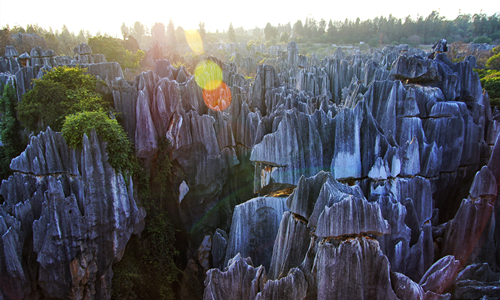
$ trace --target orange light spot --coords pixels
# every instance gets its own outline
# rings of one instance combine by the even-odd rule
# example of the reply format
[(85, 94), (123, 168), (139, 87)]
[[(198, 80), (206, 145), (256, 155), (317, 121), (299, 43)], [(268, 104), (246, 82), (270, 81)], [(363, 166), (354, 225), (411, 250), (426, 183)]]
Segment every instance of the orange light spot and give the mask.
[(215, 111), (222, 111), (226, 109), (231, 103), (232, 98), (230, 89), (224, 82), (220, 82), (220, 83), (216, 88), (212, 89), (203, 89), (203, 98), (206, 105), (211, 109)]

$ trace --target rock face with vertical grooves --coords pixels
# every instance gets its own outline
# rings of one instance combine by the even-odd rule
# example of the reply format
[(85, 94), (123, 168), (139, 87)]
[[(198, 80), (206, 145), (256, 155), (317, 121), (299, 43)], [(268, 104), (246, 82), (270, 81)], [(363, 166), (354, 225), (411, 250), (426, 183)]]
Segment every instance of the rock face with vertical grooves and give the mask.
[(0, 193), (6, 201), (0, 206), (0, 232), (2, 239), (0, 246), (4, 254), (0, 258), (1, 275), (0, 286), (3, 296), (7, 299), (37, 299), (41, 296), (60, 299), (65, 298), (81, 299), (85, 297), (105, 299), (110, 298), (112, 273), (111, 265), (123, 256), (126, 244), (133, 233), (139, 234), (144, 226), (145, 210), (138, 207), (133, 196), (133, 188), (130, 178), (128, 185), (123, 176), (115, 171), (107, 162), (107, 156), (104, 143), (100, 142), (94, 131), (89, 139), (84, 135), (82, 150), (69, 149), (60, 133), (53, 132), (49, 129), (32, 138), (26, 150), (11, 162), (11, 167), (16, 173), (1, 184)]
[(368, 234), (381, 235), (390, 233), (390, 228), (387, 222), (383, 218), (378, 203), (369, 203), (365, 200), (353, 196), (349, 196), (329, 207), (325, 207), (323, 211), (320, 215), (316, 227), (316, 236), (321, 237), (338, 236), (349, 235)]
[(287, 209), (285, 205), (286, 198), (260, 197), (248, 201), (235, 207), (229, 238), (226, 255), (226, 263), (237, 254), (240, 253), (242, 257), (250, 257), (256, 265), (262, 265), (268, 270), (271, 263), (272, 251), (272, 247), (278, 231), (283, 214)]
[(301, 218), (290, 212), (284, 212), (274, 244), (268, 277), (271, 279), (281, 278), (285, 276), (289, 270), (300, 265), (301, 264), (308, 249), (310, 241), (310, 231), (307, 227), (307, 223)]
[[(322, 243), (318, 247), (313, 269), (315, 279), (313, 284), (315, 285), (317, 299), (325, 299), (329, 298), (342, 299), (397, 299), (396, 293), (392, 290), (389, 271), (390, 267), (387, 259), (383, 254), (378, 246), (378, 242), (365, 238), (354, 238), (337, 244), (335, 241)], [(349, 273), (344, 271), (349, 269)]]

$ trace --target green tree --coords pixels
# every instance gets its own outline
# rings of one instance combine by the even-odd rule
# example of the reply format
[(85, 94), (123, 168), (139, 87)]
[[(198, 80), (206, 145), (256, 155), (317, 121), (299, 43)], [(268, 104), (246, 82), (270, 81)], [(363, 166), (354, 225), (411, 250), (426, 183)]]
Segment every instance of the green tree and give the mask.
[(157, 23), (159, 22), (155, 23), (151, 29), (151, 35), (152, 37), (154, 42), (164, 43), (165, 37), (165, 27), (163, 23)]
[(38, 26), (36, 25), (28, 24), (26, 28), (26, 33), (30, 34), (37, 33), (38, 33), (38, 31), (36, 27)]
[(289, 36), (288, 31), (287, 33), (286, 31), (282, 33), (280, 40), (283, 43), (288, 43), (289, 39)]
[(488, 69), (479, 69), (475, 71), (477, 71), (480, 78), (481, 86), (482, 84), (483, 89), (487, 91), (489, 95), (491, 108), (493, 109), (495, 106), (500, 107), (500, 71)]
[(318, 35), (320, 35), (320, 36), (325, 34), (326, 26), (327, 25), (325, 19), (324, 21), (323, 17), (319, 23), (318, 31)]
[(204, 22), (200, 22), (199, 24), (199, 28), (198, 31), (200, 36), (203, 42), (205, 39), (206, 32), (205, 28), (205, 24)]
[(185, 34), (184, 28), (180, 26), (178, 26), (175, 32), (176, 39), (178, 44), (187, 44), (187, 42)]
[(73, 50), (78, 44), (75, 37), (73, 33), (72, 32), (71, 34), (66, 26), (64, 24), (61, 32), (57, 37), (58, 41), (60, 54), (71, 56), (73, 56)]
[(117, 62), (123, 65), (124, 61), (125, 50), (121, 40), (113, 37), (105, 36), (99, 36), (93, 37), (88, 40), (88, 44), (91, 48), (94, 53), (104, 54), (108, 62)]
[(83, 30), (80, 30), (77, 36), (76, 35), (76, 40), (78, 44), (85, 43), (87, 43), (87, 37), (86, 39), (85, 34)]
[(124, 22), (123, 22), (120, 29), (121, 29), (121, 31), (124, 41), (129, 35), (129, 29), (125, 24)]
[(256, 26), (252, 31), (252, 36), (256, 38), (260, 38), (262, 35), (262, 29)]
[(327, 31), (328, 40), (331, 42), (333, 42), (336, 36), (337, 30), (337, 29), (333, 24), (332, 20), (329, 20)]
[(56, 54), (60, 53), (60, 49), (59, 42), (56, 36), (52, 31), (52, 29), (44, 34), (44, 37), (47, 43), (47, 46), (48, 48), (53, 50)]
[(488, 36), (480, 36), (474, 39), (474, 43), (483, 43), (490, 44), (492, 41), (492, 39), (487, 37)]
[(140, 65), (140, 63), (144, 57), (145, 56), (145, 52), (141, 50), (137, 50), (135, 53), (130, 51), (126, 50), (124, 57), (124, 61), (123, 66), (124, 69), (127, 68), (134, 70), (135, 70), (139, 69)]
[(228, 38), (229, 42), (235, 43), (236, 41), (236, 37), (234, 28), (232, 23), (230, 23), (228, 30)]
[(60, 131), (66, 115), (82, 111), (95, 111), (110, 106), (96, 90), (97, 79), (91, 75), (85, 74), (87, 69), (63, 67), (59, 67), (53, 69), (45, 74), (42, 78), (34, 80), (34, 88), (25, 94), (22, 101), (18, 105), (17, 110), (19, 119), (29, 130), (37, 132), (44, 129), (49, 126), (56, 131)]
[(132, 34), (139, 43), (140, 45), (143, 41), (143, 39), (145, 35), (146, 31), (145, 27), (141, 22), (137, 21), (134, 24), (132, 32)]
[(175, 263), (175, 258), (180, 254), (175, 247), (175, 229), (169, 221), (167, 214), (155, 212), (158, 209), (148, 209), (148, 213), (146, 217), (146, 227), (142, 234), (141, 241), (134, 235), (127, 246), (123, 259), (113, 267), (114, 274), (112, 283), (113, 287), (112, 295), (112, 299), (157, 299), (166, 300), (175, 299), (175, 294), (172, 288), (172, 283), (177, 282), (177, 276), (180, 272)]
[(293, 34), (294, 38), (302, 37), (304, 32), (302, 31), (304, 30), (302, 21), (300, 20), (298, 20), (293, 26)]
[(8, 81), (0, 95), (0, 139), (4, 145), (0, 147), (0, 181), (9, 178), (7, 177), (13, 173), (9, 166), (12, 159), (18, 156), (26, 146), (21, 137), (20, 133), (22, 129), (16, 117), (17, 92), (15, 91), (14, 82)]
[(265, 28), (264, 27), (264, 32), (265, 38), (268, 42), (269, 41), (272, 39), (276, 39), (277, 37), (278, 32), (277, 28), (273, 26), (269, 23), (268, 22)]
[(167, 26), (167, 43), (168, 43), (170, 47), (174, 48), (177, 44), (177, 40), (176, 37), (174, 24), (172, 20), (171, 18)]

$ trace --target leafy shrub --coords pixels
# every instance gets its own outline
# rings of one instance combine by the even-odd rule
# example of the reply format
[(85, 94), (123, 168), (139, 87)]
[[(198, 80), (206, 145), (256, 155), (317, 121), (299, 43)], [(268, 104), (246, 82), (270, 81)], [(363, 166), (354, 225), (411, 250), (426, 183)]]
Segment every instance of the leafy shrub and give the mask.
[(401, 37), (399, 41), (400, 44), (408, 44), (410, 43), (408, 38), (406, 37)]
[(176, 69), (178, 69), (182, 66), (184, 66), (186, 69), (186, 67), (185, 63), (184, 63), (180, 61), (177, 61), (170, 64)]
[(97, 79), (93, 76), (85, 73), (86, 69), (63, 67), (58, 67), (47, 73), (40, 79), (35, 79), (33, 89), (25, 94), (22, 101), (17, 106), (19, 120), (30, 130), (35, 132), (45, 129), (46, 126), (50, 126), (54, 131), (60, 131), (65, 117), (67, 115), (83, 111), (94, 111), (104, 108), (109, 105), (96, 90)]
[[(89, 39), (88, 43), (94, 53), (104, 54), (107, 60), (111, 62), (118, 62), (122, 68), (138, 69), (141, 61), (145, 55), (144, 51), (138, 49), (138, 45), (137, 41), (129, 36), (128, 41), (123, 41), (120, 39), (107, 36), (97, 36)], [(128, 49), (132, 50), (134, 49), (137, 51), (129, 51)]]
[(486, 67), (490, 69), (494, 69), (495, 70), (500, 71), (500, 53), (489, 58), (486, 63)]
[(495, 75), (485, 77), (485, 78), (481, 79), (481, 83), (484, 89), (487, 90), (490, 98), (493, 102), (499, 100), (493, 100), (495, 99), (500, 99), (500, 72), (496, 72)]
[(126, 51), (121, 40), (117, 38), (106, 36), (96, 36), (88, 39), (88, 44), (94, 53), (104, 54), (107, 60), (108, 61), (112, 62), (112, 61), (120, 63), (120, 65), (123, 65), (124, 57)]
[(369, 47), (376, 48), (378, 46), (379, 42), (379, 38), (374, 36), (375, 37), (370, 38), (368, 42), (368, 44), (371, 46)]
[(479, 75), (482, 87), (488, 92), (490, 99), (490, 104), (492, 108), (495, 106), (500, 106), (500, 71), (492, 70), (488, 70), (482, 69), (484, 70), (476, 70)]
[(115, 119), (111, 119), (102, 111), (84, 111), (78, 113), (66, 116), (62, 129), (63, 136), (70, 147), (77, 148), (81, 148), (83, 134), (87, 134), (90, 138), (90, 134), (93, 128), (99, 136), (107, 143), (106, 150), (108, 154), (108, 161), (113, 168), (122, 171), (131, 171), (133, 167), (131, 157), (133, 155), (131, 145), (127, 135), (119, 124)]
[(474, 43), (485, 43), (490, 44), (492, 42), (491, 38), (489, 38), (485, 36), (482, 36), (478, 37), (474, 39)]

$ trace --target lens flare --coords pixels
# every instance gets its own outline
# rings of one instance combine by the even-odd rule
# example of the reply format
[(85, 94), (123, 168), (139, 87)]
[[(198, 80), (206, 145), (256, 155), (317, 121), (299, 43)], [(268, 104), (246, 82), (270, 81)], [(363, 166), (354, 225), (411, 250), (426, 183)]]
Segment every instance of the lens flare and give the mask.
[(207, 90), (213, 90), (217, 88), (222, 82), (223, 77), (222, 70), (219, 65), (214, 62), (210, 60), (206, 60), (200, 62), (195, 69), (194, 73), (196, 82), (202, 89)]
[(191, 49), (196, 55), (200, 55), (204, 54), (204, 51), (203, 42), (199, 33), (197, 30), (185, 30), (185, 36), (188, 44)]
[[(211, 109), (215, 111), (222, 111), (229, 107), (231, 103), (232, 98), (230, 89), (224, 82), (220, 82), (215, 89), (203, 89), (203, 98), (206, 105)], [(213, 83), (208, 83), (211, 84)]]

